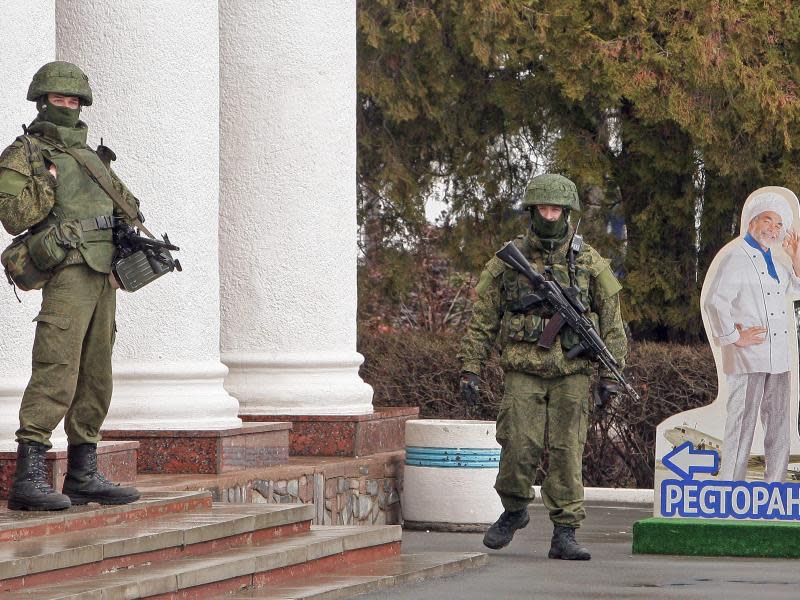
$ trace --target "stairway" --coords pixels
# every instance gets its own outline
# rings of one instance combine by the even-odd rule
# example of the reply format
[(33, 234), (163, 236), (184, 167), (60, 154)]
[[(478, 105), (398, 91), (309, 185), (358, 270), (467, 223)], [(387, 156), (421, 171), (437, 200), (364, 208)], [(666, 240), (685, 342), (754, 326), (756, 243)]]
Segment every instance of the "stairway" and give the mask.
[(313, 526), (314, 506), (301, 504), (213, 504), (209, 492), (148, 493), (134, 504), (118, 507), (76, 507), (60, 513), (27, 513), (0, 511), (0, 596), (4, 599), (49, 599), (182, 598), (341, 598), (425, 577), (443, 574), (482, 564), (486, 555), (472, 553), (400, 556), (401, 528), (397, 526)]

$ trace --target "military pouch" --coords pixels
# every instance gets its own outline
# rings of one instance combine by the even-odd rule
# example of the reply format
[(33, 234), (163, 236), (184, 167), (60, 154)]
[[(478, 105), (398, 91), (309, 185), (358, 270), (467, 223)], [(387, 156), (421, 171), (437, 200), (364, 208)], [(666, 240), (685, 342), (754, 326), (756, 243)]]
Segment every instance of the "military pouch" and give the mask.
[[(581, 341), (580, 336), (569, 326), (565, 325), (561, 330), (560, 335), (559, 333), (562, 348), (566, 353), (576, 347)], [(590, 319), (595, 329), (599, 332), (599, 319), (595, 313), (588, 313), (587, 315)]]
[(534, 314), (520, 314), (506, 313), (503, 325), (508, 340), (535, 343), (539, 338), (544, 329), (545, 320), (541, 316)]
[(40, 289), (51, 279), (52, 273), (38, 268), (32, 258), (27, 243), (31, 236), (28, 232), (16, 238), (12, 242), (0, 255), (0, 260), (10, 284), (14, 285), (24, 291)]
[(37, 269), (41, 271), (49, 271), (62, 262), (66, 257), (66, 251), (58, 242), (56, 227), (53, 225), (49, 225), (42, 230), (35, 233), (28, 238), (27, 244), (30, 257)]
[(30, 255), (36, 267), (43, 272), (51, 270), (63, 262), (69, 249), (76, 248), (83, 243), (83, 235), (80, 223), (76, 221), (63, 221), (57, 224), (50, 224), (32, 234), (27, 243)]

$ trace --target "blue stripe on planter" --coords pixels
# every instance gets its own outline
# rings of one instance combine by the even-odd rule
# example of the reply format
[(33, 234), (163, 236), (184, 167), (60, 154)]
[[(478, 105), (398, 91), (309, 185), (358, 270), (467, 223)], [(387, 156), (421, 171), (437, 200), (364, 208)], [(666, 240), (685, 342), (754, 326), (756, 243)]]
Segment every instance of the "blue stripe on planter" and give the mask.
[(406, 455), (405, 464), (414, 466), (454, 468), (498, 468), (500, 456), (500, 449), (470, 448), (441, 448), (419, 447), (406, 447)]

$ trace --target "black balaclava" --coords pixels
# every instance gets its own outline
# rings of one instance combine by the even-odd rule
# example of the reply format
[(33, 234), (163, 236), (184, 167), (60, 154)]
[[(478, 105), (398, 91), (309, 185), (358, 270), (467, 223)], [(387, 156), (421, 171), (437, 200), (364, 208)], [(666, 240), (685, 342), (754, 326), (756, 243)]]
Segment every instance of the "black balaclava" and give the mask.
[(40, 120), (49, 122), (57, 126), (71, 128), (76, 128), (80, 117), (80, 107), (77, 109), (72, 109), (60, 106), (56, 106), (47, 101), (46, 96), (42, 96), (37, 101), (36, 105), (39, 112), (38, 117)]

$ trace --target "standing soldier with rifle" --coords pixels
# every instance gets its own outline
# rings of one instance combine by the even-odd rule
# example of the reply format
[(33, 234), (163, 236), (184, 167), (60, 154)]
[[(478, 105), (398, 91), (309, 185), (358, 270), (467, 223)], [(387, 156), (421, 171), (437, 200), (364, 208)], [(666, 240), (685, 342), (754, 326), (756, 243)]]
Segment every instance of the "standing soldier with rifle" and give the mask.
[[(81, 108), (92, 104), (93, 99), (87, 76), (74, 64), (59, 61), (45, 64), (34, 76), (26, 98), (36, 103), (38, 115), (21, 136), (0, 155), (0, 221), (8, 232), (18, 236), (1, 256), (8, 279), (22, 289), (42, 289), (42, 307), (38, 316), (32, 358), (32, 374), (21, 401), (16, 472), (8, 501), (9, 508), (27, 510), (61, 510), (78, 503), (125, 504), (139, 499), (138, 490), (108, 482), (97, 470), (97, 444), (112, 395), (112, 352), (116, 328), (115, 315), (117, 282), (111, 271), (116, 251), (113, 229), (122, 220), (141, 226), (138, 202), (109, 167), (114, 152), (101, 145), (96, 152), (87, 146), (87, 125), (79, 120)], [(63, 418), (68, 441), (68, 470), (61, 495), (48, 485), (44, 460), (53, 430)]]
[(473, 406), (479, 402), (479, 373), (494, 343), (499, 343), (506, 388), (497, 419), (497, 439), (502, 447), (499, 470), (495, 486), (505, 510), (485, 534), (484, 545), (495, 550), (508, 545), (516, 531), (529, 523), (528, 506), (534, 497), (532, 486), (548, 431), (549, 471), (542, 485), (542, 500), (555, 527), (548, 557), (571, 560), (590, 560), (590, 553), (575, 541), (575, 530), (585, 517), (582, 477), (582, 458), (589, 416), (589, 389), (594, 360), (600, 363), (600, 380), (593, 397), (599, 407), (622, 388), (637, 397), (621, 375), (628, 346), (620, 311), (619, 293), (621, 289), (607, 261), (577, 235), (569, 223), (569, 210), (580, 210), (575, 183), (558, 174), (544, 174), (530, 180), (522, 204), (531, 212), (531, 227), (526, 235), (517, 237), (487, 263), (476, 287), (477, 296), (472, 317), (458, 354), (462, 362), (461, 391), (466, 403)]

